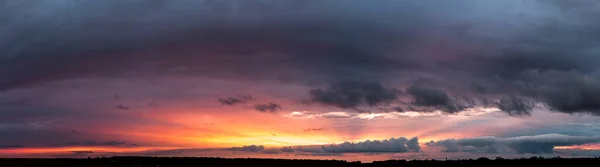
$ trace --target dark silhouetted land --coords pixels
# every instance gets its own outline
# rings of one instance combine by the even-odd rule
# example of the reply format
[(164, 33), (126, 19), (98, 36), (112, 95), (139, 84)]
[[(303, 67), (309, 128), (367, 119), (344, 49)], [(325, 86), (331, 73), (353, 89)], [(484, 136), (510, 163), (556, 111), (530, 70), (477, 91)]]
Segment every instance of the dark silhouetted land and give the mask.
[(265, 167), (269, 166), (292, 167), (339, 167), (344, 166), (357, 167), (361, 166), (374, 167), (436, 167), (440, 166), (447, 167), (497, 167), (528, 166), (596, 166), (600, 163), (600, 158), (550, 158), (546, 159), (537, 157), (517, 159), (504, 159), (500, 158), (492, 159), (483, 158), (463, 160), (449, 160), (445, 161), (435, 160), (410, 160), (412, 161), (400, 160), (376, 161), (372, 163), (351, 162), (336, 160), (301, 160), (279, 159), (238, 159), (216, 158), (199, 158), (177, 157), (112, 157), (108, 158), (68, 159), (0, 159), (0, 166), (5, 167)]

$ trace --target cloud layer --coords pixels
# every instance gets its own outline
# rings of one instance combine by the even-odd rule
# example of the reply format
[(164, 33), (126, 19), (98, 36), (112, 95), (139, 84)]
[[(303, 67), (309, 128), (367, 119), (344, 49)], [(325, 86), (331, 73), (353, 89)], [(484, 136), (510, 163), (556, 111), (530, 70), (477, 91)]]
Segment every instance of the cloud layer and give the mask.
[(429, 147), (442, 147), (444, 152), (462, 152), (485, 153), (490, 153), (509, 152), (513, 151), (520, 154), (528, 153), (535, 154), (550, 154), (554, 153), (554, 147), (559, 146), (569, 146), (596, 143), (600, 143), (600, 137), (594, 136), (595, 137), (584, 136), (572, 136), (556, 134), (544, 134), (546, 135), (524, 136), (507, 138), (487, 137), (472, 138), (456, 139), (450, 139), (438, 141), (432, 141), (425, 144)]
[(348, 81), (340, 81), (342, 82), (331, 83), (327, 89), (316, 89), (310, 90), (310, 102), (337, 107), (344, 109), (349, 108), (355, 109), (360, 106), (376, 106), (385, 103), (389, 103), (397, 100), (398, 91), (394, 89), (385, 89), (380, 83), (372, 82)]
[[(356, 140), (373, 135), (384, 138), (400, 134), (430, 138), (490, 135), (503, 137), (448, 140), (432, 143), (450, 151), (469, 152), (494, 152), (547, 153), (555, 146), (594, 142), (597, 129), (586, 127), (557, 127), (564, 123), (590, 123), (600, 114), (600, 23), (600, 1), (525, 1), (521, 0), (483, 1), (474, 0), (444, 1), (390, 0), (340, 2), (332, 0), (273, 0), (83, 1), (69, 0), (35, 1), (3, 0), (0, 8), (0, 71), (0, 147), (25, 146), (46, 146), (74, 141), (125, 141), (142, 145), (179, 146), (204, 146), (234, 144), (287, 143), (294, 141), (322, 143), (331, 139)], [(381, 141), (368, 141), (302, 149), (327, 154), (374, 152), (419, 152), (417, 139), (394, 138)], [(299, 152), (296, 147), (273, 150), (256, 145), (233, 149), (245, 152)], [(86, 144), (100, 147), (112, 144), (99, 142)], [(568, 134), (573, 136), (550, 135), (533, 136), (548, 133)], [(510, 138), (523, 135), (532, 137)], [(488, 113), (499, 110), (505, 113)], [(588, 137), (574, 137), (580, 134)]]
[[(600, 23), (593, 16), (598, 14), (598, 5), (591, 2), (524, 2), (520, 1), (490, 2), (463, 1), (455, 2), (418, 2), (385, 0), (374, 3), (359, 2), (347, 3), (334, 3), (326, 1), (244, 1), (218, 2), (206, 0), (154, 3), (137, 1), (127, 2), (73, 2), (69, 1), (28, 3), (9, 1), (0, 15), (18, 15), (24, 11), (37, 10), (29, 18), (4, 18), (0, 48), (3, 54), (0, 63), (0, 90), (9, 90), (65, 80), (90, 77), (113, 78), (166, 75), (183, 76), (227, 77), (300, 83), (308, 85), (331, 83), (328, 88), (310, 90), (310, 102), (347, 109), (363, 105), (372, 106), (394, 101), (398, 98), (393, 89), (384, 88), (380, 83), (396, 83), (415, 99), (415, 104), (423, 106), (447, 106), (440, 109), (453, 113), (472, 106), (459, 103), (448, 105), (459, 95), (471, 101), (498, 101), (503, 97), (516, 96), (529, 98), (547, 105), (554, 110), (567, 113), (598, 113), (600, 104), (592, 95), (600, 90), (597, 76), (598, 33)], [(503, 100), (499, 107), (513, 115), (527, 115), (532, 109), (518, 103)], [(244, 99), (220, 99), (223, 104), (236, 104)], [(434, 85), (435, 89), (408, 85)], [(499, 11), (490, 8), (508, 9)]]
[(325, 152), (338, 153), (358, 153), (381, 152), (419, 152), (421, 148), (420, 148), (418, 140), (416, 137), (409, 139), (402, 137), (398, 138), (393, 138), (385, 140), (377, 140), (371, 141), (369, 140), (361, 142), (353, 143), (349, 142), (345, 142), (341, 144), (337, 144), (326, 146), (322, 146), (322, 148)]

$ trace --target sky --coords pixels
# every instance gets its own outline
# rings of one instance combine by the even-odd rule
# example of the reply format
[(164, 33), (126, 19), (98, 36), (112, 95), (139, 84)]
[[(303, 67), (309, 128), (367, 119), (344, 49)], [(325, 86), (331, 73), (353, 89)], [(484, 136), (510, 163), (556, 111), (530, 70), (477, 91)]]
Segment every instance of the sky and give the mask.
[(336, 159), (366, 162), (391, 159), (457, 159), (487, 157), (600, 157), (600, 19), (600, 2), (593, 0), (564, 1), (558, 0), (391, 0), (364, 1), (350, 0), (103, 0), (0, 0), (0, 157), (55, 157), (142, 156), (187, 156), (322, 159)]

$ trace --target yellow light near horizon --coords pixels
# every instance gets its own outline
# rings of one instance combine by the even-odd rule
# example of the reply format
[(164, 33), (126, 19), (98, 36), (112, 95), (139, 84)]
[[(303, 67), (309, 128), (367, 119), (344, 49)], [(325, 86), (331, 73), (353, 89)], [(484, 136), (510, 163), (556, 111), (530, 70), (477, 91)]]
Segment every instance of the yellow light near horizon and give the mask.
[(254, 145), (261, 145), (271, 147), (296, 146), (303, 145), (320, 145), (329, 144), (333, 142), (332, 138), (327, 136), (310, 136), (306, 135), (300, 136), (296, 135), (282, 134), (275, 135), (269, 134), (256, 134), (252, 135), (248, 135), (249, 137), (230, 136), (226, 136), (208, 139), (203, 141), (214, 143), (220, 143), (223, 145), (235, 146)]

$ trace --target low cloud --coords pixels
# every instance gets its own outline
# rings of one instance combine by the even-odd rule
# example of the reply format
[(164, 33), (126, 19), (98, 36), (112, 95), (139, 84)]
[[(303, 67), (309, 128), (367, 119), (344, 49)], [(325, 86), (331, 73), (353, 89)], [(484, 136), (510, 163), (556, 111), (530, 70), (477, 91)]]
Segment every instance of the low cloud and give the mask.
[(55, 144), (52, 146), (127, 146), (135, 146), (135, 144), (133, 144), (122, 141), (86, 141), (82, 142), (74, 142), (59, 144)]
[(381, 152), (397, 153), (410, 152), (420, 152), (421, 149), (419, 145), (418, 138), (416, 137), (409, 139), (403, 137), (398, 138), (393, 138), (385, 140), (375, 140), (371, 141), (369, 140), (357, 143), (345, 142), (341, 144), (335, 144), (327, 146), (322, 146), (323, 151), (330, 153), (358, 153)]
[(261, 145), (249, 145), (241, 147), (235, 147), (222, 149), (226, 151), (236, 151), (259, 152), (268, 154), (289, 153), (307, 154), (316, 155), (336, 155), (346, 153), (395, 153), (416, 152), (420, 152), (421, 148), (417, 137), (409, 139), (402, 137), (397, 138), (392, 138), (384, 140), (368, 140), (356, 143), (352, 142), (345, 142), (340, 144), (336, 144), (317, 146), (316, 145), (310, 146), (289, 146), (278, 148), (266, 148)]
[(244, 104), (248, 101), (252, 100), (254, 99), (250, 96), (244, 95), (240, 95), (242, 96), (233, 97), (219, 98), (218, 100), (220, 104), (225, 105), (232, 106), (238, 104)]
[(246, 146), (238, 147), (234, 147), (225, 149), (223, 150), (230, 151), (239, 151), (256, 152), (260, 152), (266, 149), (265, 148), (265, 147), (261, 145), (248, 145)]
[(258, 104), (254, 106), (254, 109), (261, 112), (275, 112), (281, 109), (282, 108), (279, 104), (273, 103), (269, 103), (265, 104)]
[(281, 152), (290, 153), (295, 152), (295, 149), (293, 147), (289, 146), (287, 147), (282, 147), (281, 150), (280, 148)]
[(432, 141), (425, 144), (429, 147), (438, 147), (442, 148), (444, 152), (461, 152), (484, 153), (498, 153), (515, 152), (521, 154), (529, 153), (534, 154), (549, 154), (554, 153), (554, 147), (559, 146), (569, 146), (596, 143), (600, 142), (600, 137), (598, 136), (591, 137), (587, 136), (572, 136), (557, 134), (544, 134), (546, 135), (527, 136), (513, 137), (509, 138), (487, 137), (456, 139), (450, 139), (438, 141)]
[(23, 148), (26, 146), (20, 145), (0, 145), (0, 149), (11, 148)]

